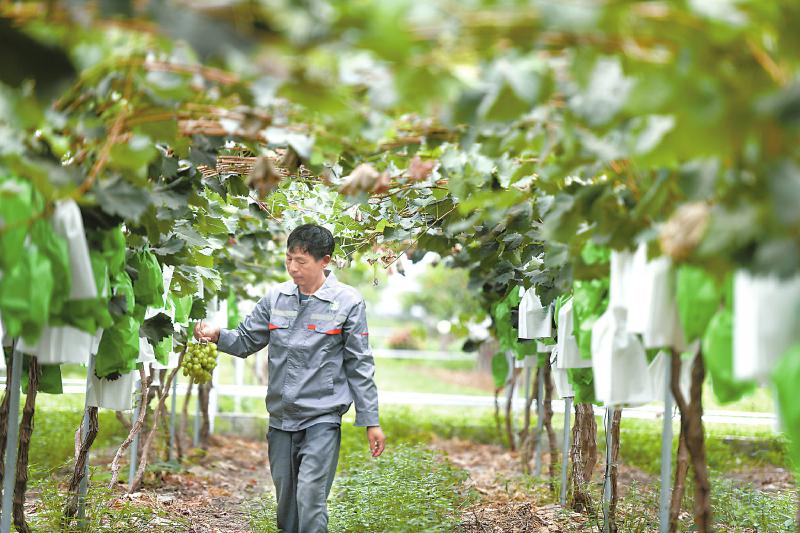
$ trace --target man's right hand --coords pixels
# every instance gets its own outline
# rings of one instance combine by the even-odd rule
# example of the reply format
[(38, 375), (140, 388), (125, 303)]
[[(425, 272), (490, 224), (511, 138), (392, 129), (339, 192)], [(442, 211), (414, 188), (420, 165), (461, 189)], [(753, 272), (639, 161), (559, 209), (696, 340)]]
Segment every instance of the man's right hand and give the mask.
[(214, 326), (201, 320), (202, 321), (197, 322), (194, 329), (194, 336), (196, 340), (217, 343), (219, 339), (220, 332), (220, 328)]

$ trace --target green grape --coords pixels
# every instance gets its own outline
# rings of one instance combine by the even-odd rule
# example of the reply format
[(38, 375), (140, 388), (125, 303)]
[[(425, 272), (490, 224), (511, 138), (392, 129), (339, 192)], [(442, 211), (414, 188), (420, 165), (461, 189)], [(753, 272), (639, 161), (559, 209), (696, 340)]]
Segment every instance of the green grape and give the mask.
[(194, 381), (199, 384), (208, 383), (212, 378), (212, 371), (217, 365), (217, 360), (218, 350), (214, 343), (203, 344), (197, 343), (190, 343), (187, 347), (182, 364), (183, 371), (184, 375), (191, 376)]

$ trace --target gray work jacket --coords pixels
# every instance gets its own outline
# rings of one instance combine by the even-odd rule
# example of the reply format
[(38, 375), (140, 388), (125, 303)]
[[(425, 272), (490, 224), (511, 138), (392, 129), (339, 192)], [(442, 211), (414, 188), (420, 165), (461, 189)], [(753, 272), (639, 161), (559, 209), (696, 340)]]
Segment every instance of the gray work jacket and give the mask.
[(268, 362), (269, 380), (266, 401), (270, 426), (287, 431), (297, 431), (321, 422), (341, 423), (341, 417), (354, 402), (356, 409), (356, 426), (379, 426), (377, 389), (374, 380), (374, 361), (369, 344), (365, 303), (361, 295), (355, 288), (339, 282), (333, 273), (326, 269), (326, 281), (301, 307), (297, 285), (291, 280), (271, 288), (266, 296), (260, 299), (252, 313), (234, 330), (222, 329), (217, 344), (220, 351), (239, 357), (246, 357), (268, 345)]

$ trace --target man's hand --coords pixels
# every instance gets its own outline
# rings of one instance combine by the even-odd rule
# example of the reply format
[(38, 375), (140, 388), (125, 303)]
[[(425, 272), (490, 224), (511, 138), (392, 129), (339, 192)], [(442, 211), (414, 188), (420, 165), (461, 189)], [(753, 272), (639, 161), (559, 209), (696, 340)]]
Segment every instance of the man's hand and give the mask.
[(194, 329), (194, 336), (196, 340), (216, 343), (219, 340), (220, 328), (216, 327), (201, 320), (202, 321), (197, 322)]
[(371, 426), (366, 428), (366, 431), (369, 447), (373, 457), (379, 457), (384, 450), (386, 437), (379, 426)]

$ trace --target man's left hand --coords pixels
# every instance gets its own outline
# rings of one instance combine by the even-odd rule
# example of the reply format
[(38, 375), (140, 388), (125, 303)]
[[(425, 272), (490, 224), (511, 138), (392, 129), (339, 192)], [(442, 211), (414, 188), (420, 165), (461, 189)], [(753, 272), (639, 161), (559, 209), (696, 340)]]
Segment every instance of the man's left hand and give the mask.
[(369, 446), (373, 457), (379, 457), (382, 453), (384, 451), (386, 438), (380, 426), (369, 426), (366, 431)]

